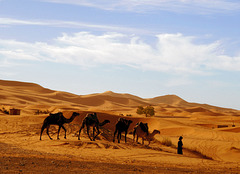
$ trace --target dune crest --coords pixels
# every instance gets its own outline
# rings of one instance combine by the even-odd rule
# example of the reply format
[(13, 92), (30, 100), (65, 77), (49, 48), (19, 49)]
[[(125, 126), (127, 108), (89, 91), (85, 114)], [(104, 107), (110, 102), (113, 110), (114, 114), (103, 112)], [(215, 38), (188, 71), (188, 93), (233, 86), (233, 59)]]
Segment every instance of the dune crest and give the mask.
[[(49, 107), (62, 105), (62, 104), (70, 106), (82, 108), (83, 110), (90, 109), (92, 106), (93, 108), (106, 111), (111, 110), (119, 111), (123, 110), (128, 111), (132, 111), (133, 108), (137, 108), (139, 106), (144, 106), (151, 105), (157, 107), (161, 106), (161, 114), (169, 115), (170, 111), (174, 115), (182, 113), (190, 112), (191, 113), (199, 111), (203, 112), (214, 113), (210, 110), (214, 109), (217, 116), (217, 111), (226, 112), (232, 112), (237, 115), (236, 110), (224, 108), (217, 107), (204, 104), (190, 103), (175, 95), (168, 95), (147, 99), (136, 96), (129, 94), (124, 93), (124, 94), (107, 91), (103, 93), (98, 93), (86, 95), (78, 95), (67, 92), (51, 90), (40, 86), (40, 85), (32, 83), (12, 81), (0, 80), (0, 105), (13, 105), (16, 107), (24, 108), (26, 104), (27, 105), (38, 105), (40, 104), (45, 105), (49, 105)], [(175, 111), (170, 109), (171, 108), (176, 108)]]

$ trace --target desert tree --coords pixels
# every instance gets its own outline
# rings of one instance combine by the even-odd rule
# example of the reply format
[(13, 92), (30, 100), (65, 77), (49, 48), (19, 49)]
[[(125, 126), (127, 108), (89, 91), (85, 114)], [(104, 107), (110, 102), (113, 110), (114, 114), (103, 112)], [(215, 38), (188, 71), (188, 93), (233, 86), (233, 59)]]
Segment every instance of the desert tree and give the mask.
[(154, 107), (149, 105), (150, 106), (146, 106), (145, 108), (142, 106), (138, 106), (136, 113), (140, 115), (145, 114), (146, 117), (150, 116), (154, 116), (155, 114), (155, 112)]

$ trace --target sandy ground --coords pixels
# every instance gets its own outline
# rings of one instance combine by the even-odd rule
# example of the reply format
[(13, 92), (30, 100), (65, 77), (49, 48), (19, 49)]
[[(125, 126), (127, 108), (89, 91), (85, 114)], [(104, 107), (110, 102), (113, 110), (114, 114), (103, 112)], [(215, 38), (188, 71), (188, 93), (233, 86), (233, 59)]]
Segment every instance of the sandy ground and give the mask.
[[(240, 173), (240, 124), (239, 111), (230, 109), (221, 108), (205, 105), (189, 103), (175, 96), (169, 96), (159, 97), (152, 99), (142, 99), (138, 97), (127, 94), (119, 94), (108, 92), (101, 94), (95, 94), (84, 96), (77, 96), (69, 93), (53, 91), (43, 88), (38, 85), (18, 82), (0, 81), (0, 98), (1, 110), (8, 110), (13, 107), (21, 109), (21, 115), (10, 115), (0, 112), (0, 173), (57, 173), (61, 172), (68, 173), (176, 173)], [(41, 111), (57, 112), (61, 110), (66, 118), (70, 118), (73, 111), (80, 113), (80, 116), (76, 117), (73, 122), (65, 125), (67, 132), (67, 139), (64, 139), (64, 130), (60, 131), (60, 140), (57, 140), (57, 126), (50, 126), (50, 133), (53, 139), (49, 139), (45, 130), (42, 137), (42, 141), (39, 140), (40, 131), (43, 121), (48, 115), (42, 113), (35, 115), (36, 110)], [(81, 140), (78, 140), (77, 133), (80, 127), (82, 121), (86, 114), (92, 112), (97, 112), (98, 117), (101, 122), (107, 118), (111, 122), (100, 128), (101, 134), (97, 137), (96, 141), (90, 141), (84, 128), (81, 134)], [(148, 146), (133, 142), (131, 133), (135, 124), (140, 121), (147, 123), (151, 132), (155, 129), (160, 130), (161, 134), (155, 136), (155, 140)], [(119, 117), (124, 117), (133, 121), (129, 129), (129, 133), (127, 137), (127, 143), (125, 143), (123, 137), (120, 143), (112, 143), (115, 124)], [(154, 106), (156, 113), (155, 117), (147, 118), (136, 114), (136, 106), (149, 104), (149, 102)], [(183, 136), (183, 155), (176, 154), (176, 147), (179, 136)], [(167, 147), (166, 143), (167, 139), (170, 143)], [(224, 128), (217, 128), (222, 125)]]
[[(193, 148), (183, 149), (183, 155), (176, 154), (176, 148), (162, 145), (161, 140), (165, 137), (170, 137), (175, 145), (177, 140), (173, 140), (173, 137), (165, 135), (156, 135), (156, 140), (148, 146), (135, 143), (132, 142), (132, 135), (128, 134), (128, 142), (121, 141), (120, 144), (112, 142), (112, 131), (102, 127), (100, 136), (94, 141), (90, 141), (87, 136), (85, 130), (81, 135), (81, 141), (77, 140), (76, 134), (79, 126), (76, 122), (66, 125), (68, 131), (67, 136), (67, 140), (63, 138), (64, 131), (60, 131), (60, 140), (56, 139), (57, 126), (53, 126), (50, 130), (53, 140), (49, 139), (45, 132), (40, 142), (39, 135), (41, 126), (41, 122), (45, 116), (1, 116), (1, 128), (7, 128), (0, 131), (1, 164), (0, 172), (15, 172), (57, 173), (61, 171), (72, 173), (76, 172), (93, 173), (183, 173), (187, 172), (194, 173), (236, 173), (240, 170), (239, 159), (232, 160), (230, 159), (239, 157), (233, 151), (238, 151), (238, 149), (229, 149), (228, 153), (232, 153), (230, 157), (220, 156), (216, 151), (223, 148), (228, 144), (233, 144), (233, 142), (225, 142), (222, 147), (222, 142), (217, 142), (220, 140), (211, 140), (211, 144), (208, 139), (199, 139), (194, 141), (190, 138), (185, 137), (183, 143), (188, 142), (192, 143)], [(207, 156), (200, 153), (194, 147), (198, 146), (213, 156)], [(225, 132), (219, 131), (220, 135), (212, 133), (211, 137), (222, 138)], [(163, 129), (163, 133), (167, 130)]]

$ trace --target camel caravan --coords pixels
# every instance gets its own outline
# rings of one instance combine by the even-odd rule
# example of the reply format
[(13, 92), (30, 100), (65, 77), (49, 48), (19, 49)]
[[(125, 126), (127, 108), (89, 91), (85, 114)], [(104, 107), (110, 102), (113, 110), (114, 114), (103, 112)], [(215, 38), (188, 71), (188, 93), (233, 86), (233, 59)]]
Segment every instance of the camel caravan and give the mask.
[[(75, 112), (73, 112), (71, 117), (68, 119), (64, 117), (62, 112), (59, 112), (54, 114), (50, 113), (49, 116), (44, 119), (40, 135), (40, 140), (42, 140), (42, 134), (45, 128), (47, 129), (46, 132), (49, 138), (52, 140), (51, 136), (49, 134), (49, 129), (50, 125), (57, 125), (59, 126), (58, 131), (57, 138), (59, 141), (59, 133), (62, 127), (65, 132), (64, 138), (66, 139), (66, 129), (63, 125), (66, 123), (71, 123), (74, 119), (76, 117), (80, 115), (79, 113)], [(99, 122), (98, 118), (96, 113), (88, 113), (83, 120), (81, 124), (80, 130), (78, 132), (78, 140), (80, 140), (80, 136), (82, 129), (87, 128), (87, 132), (88, 136), (91, 141), (95, 141), (96, 137), (100, 134), (100, 132), (99, 128), (110, 122), (109, 120), (104, 120), (103, 122)], [(144, 145), (144, 140), (148, 141), (148, 147), (150, 143), (150, 142), (154, 140), (154, 136), (157, 134), (161, 134), (159, 130), (155, 130), (151, 133), (149, 132), (148, 123), (138, 122), (134, 128), (133, 131), (133, 142), (135, 142), (135, 138), (136, 136), (136, 141), (138, 144), (138, 138), (142, 138), (142, 145)], [(119, 144), (120, 142), (122, 133), (126, 134), (125, 135), (125, 144), (127, 141), (127, 136), (128, 130), (130, 126), (133, 122), (132, 120), (128, 120), (124, 118), (119, 118), (116, 123), (115, 125), (115, 129), (113, 138), (113, 142), (115, 142), (115, 137), (117, 133), (117, 138)], [(91, 127), (92, 129), (92, 137), (91, 137), (89, 132)], [(96, 131), (96, 136), (95, 134)]]

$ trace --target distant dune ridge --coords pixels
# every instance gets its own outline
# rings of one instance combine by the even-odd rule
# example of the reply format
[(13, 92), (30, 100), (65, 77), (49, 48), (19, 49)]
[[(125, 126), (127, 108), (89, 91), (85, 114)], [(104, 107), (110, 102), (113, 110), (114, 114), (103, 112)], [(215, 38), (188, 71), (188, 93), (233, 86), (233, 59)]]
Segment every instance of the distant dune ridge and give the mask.
[(31, 83), (14, 81), (0, 80), (0, 104), (2, 105), (18, 107), (24, 110), (34, 109), (34, 106), (41, 106), (52, 111), (59, 109), (73, 109), (73, 108), (85, 110), (117, 111), (122, 111), (134, 113), (138, 106), (144, 106), (151, 105), (156, 107), (156, 112), (159, 112), (160, 115), (185, 115), (195, 113), (200, 113), (204, 115), (209, 114), (218, 115), (218, 112), (221, 111), (220, 115), (224, 114), (224, 112), (236, 112), (236, 110), (224, 108), (222, 108), (204, 104), (190, 103), (175, 95), (169, 95), (161, 96), (153, 98), (145, 99), (129, 94), (122, 94), (116, 93), (109, 91), (102, 93), (98, 93), (86, 95), (78, 95), (66, 92), (58, 91), (51, 90), (43, 87), (37, 84)]

